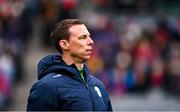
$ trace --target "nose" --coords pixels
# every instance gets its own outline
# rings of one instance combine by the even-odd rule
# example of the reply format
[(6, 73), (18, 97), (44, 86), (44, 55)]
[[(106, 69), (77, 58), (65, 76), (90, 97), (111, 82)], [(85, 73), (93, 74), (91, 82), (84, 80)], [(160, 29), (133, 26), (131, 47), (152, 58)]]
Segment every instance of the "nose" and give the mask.
[(88, 43), (89, 45), (93, 45), (94, 43), (94, 42), (90, 36), (89, 38), (89, 42)]

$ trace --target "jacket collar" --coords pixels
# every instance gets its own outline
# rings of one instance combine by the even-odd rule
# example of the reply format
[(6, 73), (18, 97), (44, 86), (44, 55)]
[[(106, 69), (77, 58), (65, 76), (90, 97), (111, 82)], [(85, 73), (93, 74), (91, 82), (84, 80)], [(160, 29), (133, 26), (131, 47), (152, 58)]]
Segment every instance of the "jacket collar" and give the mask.
[[(76, 64), (68, 65), (63, 61), (61, 56), (59, 55), (50, 55), (48, 56), (44, 57), (46, 58), (41, 59), (38, 65), (38, 79), (40, 79), (50, 73), (55, 73), (70, 76), (68, 77), (72, 77), (78, 80), (82, 80), (78, 70), (76, 66), (74, 65)], [(87, 81), (87, 77), (88, 79), (90, 73), (89, 69), (85, 63), (84, 65), (84, 69), (85, 73), (86, 76), (85, 77)]]

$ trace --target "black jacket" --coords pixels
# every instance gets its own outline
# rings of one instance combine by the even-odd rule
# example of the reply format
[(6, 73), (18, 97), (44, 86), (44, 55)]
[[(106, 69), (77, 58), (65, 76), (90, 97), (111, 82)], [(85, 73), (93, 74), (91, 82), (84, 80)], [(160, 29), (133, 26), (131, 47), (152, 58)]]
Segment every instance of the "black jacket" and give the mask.
[(70, 111), (75, 110), (83, 111), (81, 110), (90, 111), (112, 111), (112, 108), (110, 100), (105, 88), (101, 82), (89, 73), (89, 71), (86, 65), (84, 66), (86, 77), (85, 76), (86, 82), (86, 83), (83, 81), (75, 65), (74, 64), (70, 65), (65, 64), (64, 60), (63, 62), (61, 58), (61, 57), (57, 55), (52, 55), (54, 56), (48, 56), (44, 58), (39, 62), (38, 69), (38, 79), (39, 79), (32, 87), (30, 91), (30, 94), (28, 98), (27, 111), (40, 110), (66, 110)]

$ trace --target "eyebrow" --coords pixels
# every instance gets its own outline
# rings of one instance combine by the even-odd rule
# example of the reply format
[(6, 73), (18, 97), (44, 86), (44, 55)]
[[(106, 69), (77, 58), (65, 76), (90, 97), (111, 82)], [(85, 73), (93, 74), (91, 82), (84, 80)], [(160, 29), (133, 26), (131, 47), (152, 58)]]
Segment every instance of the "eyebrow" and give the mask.
[(83, 37), (92, 36), (89, 34), (85, 34), (87, 35), (81, 35), (78, 37)]

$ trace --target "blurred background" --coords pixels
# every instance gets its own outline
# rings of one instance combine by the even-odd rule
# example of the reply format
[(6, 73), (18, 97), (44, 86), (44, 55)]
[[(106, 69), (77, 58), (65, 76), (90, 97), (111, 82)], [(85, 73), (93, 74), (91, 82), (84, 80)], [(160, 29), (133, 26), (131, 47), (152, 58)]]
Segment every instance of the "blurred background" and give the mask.
[(37, 62), (43, 57), (50, 54), (58, 54), (58, 53), (53, 46), (49, 37), (52, 26), (57, 22), (66, 18), (79, 18), (86, 22), (90, 32), (95, 42), (92, 58), (88, 62), (93, 75), (100, 79), (106, 87), (110, 95), (112, 101), (113, 109), (117, 111), (172, 111), (176, 111), (180, 110), (180, 0), (0, 0), (0, 110), (11, 110), (22, 111), (26, 110), (27, 98), (32, 84), (37, 81)]

